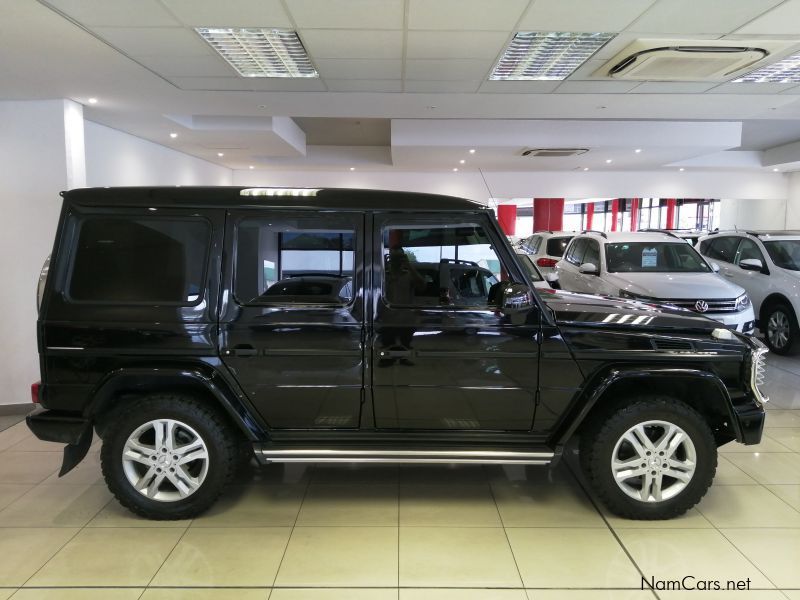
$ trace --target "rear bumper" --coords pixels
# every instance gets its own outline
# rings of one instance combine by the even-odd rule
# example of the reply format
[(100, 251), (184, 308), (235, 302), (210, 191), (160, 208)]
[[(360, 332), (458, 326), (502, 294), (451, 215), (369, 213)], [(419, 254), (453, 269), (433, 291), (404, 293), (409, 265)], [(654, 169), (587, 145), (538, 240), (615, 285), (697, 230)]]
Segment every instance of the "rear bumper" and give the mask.
[(26, 423), (36, 437), (44, 441), (55, 442), (67, 444), (77, 444), (86, 430), (92, 426), (88, 420), (72, 413), (50, 410), (40, 409), (26, 416)]

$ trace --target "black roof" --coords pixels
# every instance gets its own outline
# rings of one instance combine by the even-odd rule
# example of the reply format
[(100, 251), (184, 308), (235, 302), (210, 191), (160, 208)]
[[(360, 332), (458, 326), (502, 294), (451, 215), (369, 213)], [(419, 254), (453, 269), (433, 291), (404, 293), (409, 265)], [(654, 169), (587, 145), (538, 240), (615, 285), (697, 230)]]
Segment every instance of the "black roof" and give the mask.
[(796, 230), (749, 230), (745, 233), (756, 236), (800, 236), (800, 231)]
[[(163, 186), (159, 187), (117, 187), (76, 189), (61, 193), (66, 200), (77, 205), (98, 206), (190, 206), (237, 208), (289, 208), (379, 210), (439, 211), (486, 210), (485, 206), (467, 199), (434, 194), (380, 190), (333, 188), (223, 187)], [(243, 190), (256, 190), (250, 195), (242, 195)]]

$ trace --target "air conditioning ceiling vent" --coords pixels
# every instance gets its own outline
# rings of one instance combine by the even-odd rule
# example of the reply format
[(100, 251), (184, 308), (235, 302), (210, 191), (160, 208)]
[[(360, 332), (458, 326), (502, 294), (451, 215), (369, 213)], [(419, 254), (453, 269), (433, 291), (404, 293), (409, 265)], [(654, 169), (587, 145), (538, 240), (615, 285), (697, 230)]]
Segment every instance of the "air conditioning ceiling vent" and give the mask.
[(522, 151), (521, 155), (527, 157), (563, 157), (574, 156), (586, 153), (589, 150), (585, 148), (537, 148), (531, 149), (529, 148)]

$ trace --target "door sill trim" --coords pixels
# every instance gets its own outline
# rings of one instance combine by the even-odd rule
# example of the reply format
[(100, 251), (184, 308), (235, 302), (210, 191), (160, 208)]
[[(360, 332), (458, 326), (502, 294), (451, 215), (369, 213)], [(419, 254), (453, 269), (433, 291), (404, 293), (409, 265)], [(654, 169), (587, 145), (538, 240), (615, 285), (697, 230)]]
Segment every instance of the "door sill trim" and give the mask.
[(492, 451), (468, 450), (387, 450), (369, 449), (359, 450), (349, 449), (345, 450), (329, 449), (282, 449), (258, 448), (254, 451), (259, 460), (264, 463), (279, 462), (351, 462), (374, 463), (466, 463), (489, 464), (534, 464), (543, 465), (550, 464), (554, 458), (554, 452)]

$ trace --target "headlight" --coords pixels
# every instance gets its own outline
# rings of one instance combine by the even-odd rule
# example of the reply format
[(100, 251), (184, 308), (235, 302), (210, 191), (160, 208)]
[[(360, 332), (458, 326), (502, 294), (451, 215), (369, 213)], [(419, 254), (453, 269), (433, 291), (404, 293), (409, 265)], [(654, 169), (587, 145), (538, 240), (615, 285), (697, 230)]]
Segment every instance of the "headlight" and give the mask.
[(747, 309), (750, 305), (750, 300), (746, 293), (736, 298), (736, 310), (741, 311)]

